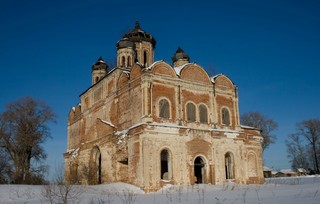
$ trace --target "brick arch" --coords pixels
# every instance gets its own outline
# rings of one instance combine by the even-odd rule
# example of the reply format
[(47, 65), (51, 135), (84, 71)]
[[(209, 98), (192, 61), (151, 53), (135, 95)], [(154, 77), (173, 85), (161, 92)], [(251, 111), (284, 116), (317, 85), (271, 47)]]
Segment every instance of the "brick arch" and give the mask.
[(140, 76), (141, 76), (142, 72), (141, 70), (141, 66), (137, 64), (134, 64), (131, 69), (130, 76), (130, 80), (132, 80)]
[(154, 74), (163, 75), (167, 76), (176, 77), (175, 71), (174, 70), (170, 65), (163, 61), (159, 61), (161, 62), (158, 62), (154, 65), (153, 66), (151, 70), (152, 73)]
[(122, 72), (119, 77), (118, 80), (117, 84), (117, 88), (120, 89), (126, 85), (127, 85), (129, 81), (129, 77), (127, 73), (123, 72)]
[(202, 67), (196, 64), (191, 64), (186, 66), (181, 70), (180, 74), (180, 78), (186, 80), (196, 82), (203, 84), (210, 85), (211, 83), (211, 81), (208, 74), (207, 73)]
[(215, 78), (215, 84), (217, 87), (231, 89), (233, 88), (233, 83), (228, 77), (223, 74), (220, 75)]

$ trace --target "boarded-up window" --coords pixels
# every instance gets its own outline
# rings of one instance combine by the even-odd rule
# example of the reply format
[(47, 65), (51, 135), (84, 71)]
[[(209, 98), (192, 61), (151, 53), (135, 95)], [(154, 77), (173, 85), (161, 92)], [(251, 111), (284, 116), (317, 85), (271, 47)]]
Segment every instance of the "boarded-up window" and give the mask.
[(187, 106), (187, 121), (190, 122), (195, 122), (196, 120), (196, 114), (195, 105), (191, 103), (188, 103)]
[(206, 123), (208, 122), (207, 109), (205, 105), (200, 105), (199, 108), (200, 122), (201, 123)]
[(256, 158), (255, 154), (251, 152), (251, 153), (248, 154), (248, 176), (251, 177), (256, 177), (257, 175), (257, 165)]
[(225, 125), (229, 126), (230, 124), (230, 117), (229, 112), (227, 108), (223, 108), (222, 111), (222, 123)]
[(159, 102), (159, 117), (167, 119), (169, 119), (170, 116), (169, 103), (166, 99), (161, 99)]

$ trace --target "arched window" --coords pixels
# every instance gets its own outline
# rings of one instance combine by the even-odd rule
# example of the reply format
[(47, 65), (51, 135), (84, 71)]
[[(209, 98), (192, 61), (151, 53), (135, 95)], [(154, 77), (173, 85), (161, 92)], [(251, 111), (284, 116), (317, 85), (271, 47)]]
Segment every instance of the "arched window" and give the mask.
[(159, 117), (167, 119), (169, 119), (170, 116), (169, 103), (166, 99), (161, 99), (159, 102)]
[(229, 112), (227, 108), (223, 108), (222, 111), (222, 124), (229, 126), (230, 124), (230, 117)]
[(128, 56), (127, 61), (127, 65), (128, 67), (131, 66), (131, 58), (132, 57)]
[(161, 159), (161, 179), (168, 180), (172, 179), (171, 178), (171, 165), (170, 156), (168, 150), (162, 150), (160, 155)]
[(205, 105), (201, 104), (199, 107), (199, 113), (200, 119), (200, 123), (206, 123), (208, 122), (207, 109)]
[(99, 80), (99, 77), (97, 76), (96, 75), (95, 82), (96, 84)]
[(122, 56), (122, 64), (121, 64), (124, 68), (125, 64), (125, 58), (126, 57)]
[(196, 115), (195, 110), (196, 112), (195, 105), (192, 103), (188, 103), (187, 106), (187, 121), (190, 122), (195, 122), (196, 120)]
[(225, 154), (225, 167), (226, 179), (234, 179), (234, 167), (232, 154), (228, 152), (228, 153)]
[(143, 61), (144, 66), (147, 66), (147, 52), (145, 51), (143, 52), (144, 56)]

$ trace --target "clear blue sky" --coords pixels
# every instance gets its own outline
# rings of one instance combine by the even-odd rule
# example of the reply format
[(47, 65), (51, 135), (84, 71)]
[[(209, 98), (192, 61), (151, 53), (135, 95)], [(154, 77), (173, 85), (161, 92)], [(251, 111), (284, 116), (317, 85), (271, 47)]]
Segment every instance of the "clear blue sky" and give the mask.
[(0, 112), (5, 111), (5, 105), (24, 96), (30, 96), (43, 100), (52, 107), (58, 116), (56, 124), (50, 124), (53, 139), (47, 141), (45, 145), (49, 156), (47, 161), (52, 167), (64, 161), (62, 154), (66, 150), (67, 136), (67, 118), (70, 108), (79, 102), (78, 96), (91, 85), (91, 65), (101, 56), (108, 62), (116, 58), (116, 43), (124, 33), (133, 28), (136, 20), (139, 20), (141, 27), (156, 38), (155, 60), (163, 59), (171, 64), (171, 57), (179, 46), (188, 53), (192, 61), (204, 67), (210, 75), (223, 73), (230, 77), (239, 88), (239, 103), (240, 113), (251, 111), (258, 111), (278, 122), (280, 128), (274, 133), (278, 136), (277, 144), (271, 145), (264, 155), (265, 165), (280, 169), (290, 167), (284, 141), (289, 134), (295, 132), (295, 125), (298, 121), (320, 117), (320, 79), (320, 6), (318, 1), (272, 0), (265, 1), (247, 0), (238, 1), (234, 0), (217, 1), (213, 0), (197, 1), (171, 1), (167, 0), (157, 1), (118, 1), (86, 0), (70, 1), (0, 0), (0, 65), (1, 71)]

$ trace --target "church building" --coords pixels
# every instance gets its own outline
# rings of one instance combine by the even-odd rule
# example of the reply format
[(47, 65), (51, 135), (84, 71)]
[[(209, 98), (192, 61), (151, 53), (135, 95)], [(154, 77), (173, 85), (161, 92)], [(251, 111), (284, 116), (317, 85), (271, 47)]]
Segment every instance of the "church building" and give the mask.
[(154, 62), (154, 52), (156, 44), (155, 38), (141, 28), (137, 21), (135, 27), (127, 33), (116, 43), (117, 55), (117, 63), (115, 68), (111, 68), (101, 57), (92, 66), (92, 85), (80, 95), (80, 101), (78, 105), (70, 110), (68, 118), (68, 140), (67, 149), (64, 154), (66, 181), (71, 183), (94, 184), (117, 182), (126, 182), (137, 186), (146, 191), (155, 191), (167, 184), (188, 184), (192, 185), (198, 183), (219, 184), (230, 181), (243, 184), (263, 183), (262, 138), (258, 129), (241, 125), (240, 120), (238, 103), (239, 99), (237, 86), (224, 74), (209, 76), (205, 69), (199, 65), (191, 62), (187, 53), (179, 47), (172, 57), (172, 64), (162, 60)]

